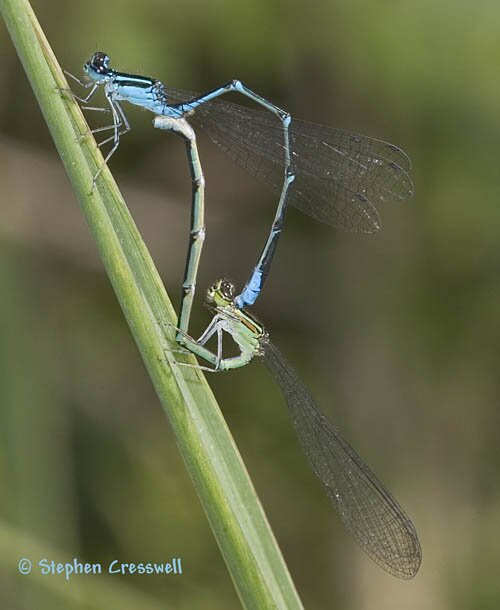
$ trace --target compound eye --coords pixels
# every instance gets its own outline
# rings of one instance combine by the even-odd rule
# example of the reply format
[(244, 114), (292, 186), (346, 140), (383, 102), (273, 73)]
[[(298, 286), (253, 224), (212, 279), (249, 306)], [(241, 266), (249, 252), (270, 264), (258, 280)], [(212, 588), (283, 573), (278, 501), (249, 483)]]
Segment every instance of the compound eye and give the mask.
[(230, 281), (226, 280), (224, 280), (221, 284), (221, 291), (223, 295), (226, 299), (230, 300), (233, 298), (234, 294), (234, 286)]
[(110, 59), (105, 53), (101, 52), (96, 52), (92, 57), (89, 63), (98, 73), (102, 73), (106, 71), (109, 67)]

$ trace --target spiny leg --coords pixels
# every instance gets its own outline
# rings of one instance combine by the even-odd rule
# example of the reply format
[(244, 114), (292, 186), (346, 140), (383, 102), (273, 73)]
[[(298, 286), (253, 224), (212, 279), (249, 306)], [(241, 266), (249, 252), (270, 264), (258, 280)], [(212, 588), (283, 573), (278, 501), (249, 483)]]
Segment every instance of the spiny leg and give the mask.
[[(216, 371), (220, 370), (220, 364), (222, 357), (222, 339), (220, 336), (222, 332), (222, 317), (216, 314), (198, 340), (194, 339), (181, 329), (177, 329), (176, 340), (185, 347), (192, 353), (202, 358), (214, 366), (210, 368), (201, 366), (202, 370)], [(203, 346), (216, 332), (218, 336), (218, 343), (220, 346), (216, 355), (210, 350)], [(184, 363), (177, 363), (182, 365)]]
[(77, 100), (84, 104), (83, 108), (95, 111), (106, 112), (111, 111), (113, 119), (113, 125), (102, 127), (91, 130), (82, 136), (82, 138), (86, 137), (89, 133), (93, 134), (98, 133), (112, 129), (114, 130), (113, 136), (102, 141), (97, 146), (101, 146), (113, 140), (113, 145), (111, 149), (107, 154), (103, 162), (97, 171), (93, 178), (91, 192), (94, 189), (97, 179), (115, 151), (117, 150), (119, 144), (120, 136), (130, 131), (130, 125), (124, 112), (119, 103), (114, 100), (111, 93), (106, 93), (106, 97), (110, 109), (86, 106), (99, 87), (101, 83), (84, 82), (69, 72), (65, 71), (66, 75), (68, 76), (82, 87), (87, 88), (92, 87), (88, 95), (83, 98), (77, 95), (70, 89), (63, 89), (68, 92)]
[(81, 80), (69, 72), (64, 69), (64, 73), (85, 89), (92, 88), (88, 95), (84, 98), (82, 98), (77, 95), (69, 88), (65, 88), (60, 90), (69, 93), (73, 96), (72, 97), (86, 105), (96, 92), (100, 85), (100, 83), (90, 81), (86, 82)]
[[(114, 129), (114, 134), (99, 144), (101, 146), (109, 141), (113, 141), (113, 145), (109, 152), (108, 152), (93, 178), (92, 185), (92, 190), (94, 189), (97, 179), (112, 156), (116, 151), (119, 145), (120, 140), (120, 136), (131, 130), (130, 125), (123, 110), (118, 102), (112, 99), (111, 95), (106, 95), (106, 97), (110, 106), (113, 118), (113, 125), (106, 128), (98, 128), (98, 131), (103, 131), (106, 129)], [(123, 131), (119, 130), (123, 126)]]

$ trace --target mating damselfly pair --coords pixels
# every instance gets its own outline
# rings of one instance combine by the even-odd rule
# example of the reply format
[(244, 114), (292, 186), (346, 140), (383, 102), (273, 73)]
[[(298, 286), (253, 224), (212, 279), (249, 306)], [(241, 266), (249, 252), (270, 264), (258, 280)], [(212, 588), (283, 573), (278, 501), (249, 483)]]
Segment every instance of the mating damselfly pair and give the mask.
[[(367, 553), (382, 567), (398, 577), (411, 578), (417, 573), (421, 560), (421, 549), (414, 526), (398, 503), (359, 456), (324, 416), (295, 372), (271, 341), (266, 329), (244, 308), (255, 303), (270, 269), (289, 203), (321, 221), (355, 231), (370, 233), (378, 229), (381, 221), (372, 202), (408, 198), (414, 190), (408, 174), (409, 158), (397, 147), (382, 141), (292, 119), (290, 115), (235, 80), (202, 96), (168, 88), (156, 79), (119, 72), (111, 68), (108, 56), (98, 51), (84, 66), (90, 81), (78, 83), (91, 89), (87, 96), (79, 99), (88, 109), (101, 110), (87, 104), (102, 84), (114, 122), (93, 132), (112, 130), (112, 135), (100, 144), (112, 143), (104, 162), (108, 161), (119, 145), (120, 137), (131, 128), (120, 102), (125, 101), (154, 112), (154, 127), (178, 133), (186, 140), (193, 182), (193, 202), (191, 235), (177, 333), (178, 342), (207, 362), (206, 370), (218, 371), (241, 367), (257, 356), (261, 357), (282, 389), (300, 442), (327, 494), (338, 510), (341, 519)], [(256, 266), (242, 292), (237, 296), (233, 284), (227, 280), (218, 280), (207, 292), (207, 301), (215, 313), (213, 319), (198, 341), (191, 338), (188, 331), (199, 263), (205, 234), (204, 215), (204, 182), (194, 131), (189, 124), (201, 126), (228, 155), (281, 194), (272, 227)], [(263, 107), (263, 112), (216, 99), (228, 92), (241, 93)], [(236, 357), (224, 358), (222, 350), (222, 333), (230, 334), (241, 352)], [(213, 353), (205, 344), (215, 335), (218, 349)], [(102, 169), (94, 177), (93, 188)]]

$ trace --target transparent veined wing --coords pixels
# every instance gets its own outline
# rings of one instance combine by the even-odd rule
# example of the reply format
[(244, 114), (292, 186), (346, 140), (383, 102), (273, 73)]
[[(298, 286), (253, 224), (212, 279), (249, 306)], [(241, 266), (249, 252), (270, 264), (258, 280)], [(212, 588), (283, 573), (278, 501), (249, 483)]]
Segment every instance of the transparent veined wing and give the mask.
[(414, 525), (399, 504), (357, 453), (342, 437), (321, 412), (305, 386), (277, 348), (270, 341), (265, 347), (263, 360), (281, 388), (286, 400), (297, 435), (314, 471), (332, 502), (336, 507), (342, 521), (368, 555), (383, 568), (395, 576), (405, 579), (414, 577), (420, 566), (422, 554), (420, 545)]
[[(374, 204), (383, 201), (408, 199), (413, 193), (413, 185), (408, 173), (411, 165), (408, 157), (400, 148), (383, 141), (292, 118), (291, 145), (296, 176), (289, 200), (291, 204), (320, 221), (352, 231), (372, 233), (380, 228), (380, 217)], [(237, 163), (277, 192), (282, 190), (285, 160), (282, 125), (272, 113), (217, 99), (200, 105), (189, 119), (195, 126), (200, 125), (214, 142)], [(165, 87), (168, 104), (186, 102), (196, 97), (195, 93)]]

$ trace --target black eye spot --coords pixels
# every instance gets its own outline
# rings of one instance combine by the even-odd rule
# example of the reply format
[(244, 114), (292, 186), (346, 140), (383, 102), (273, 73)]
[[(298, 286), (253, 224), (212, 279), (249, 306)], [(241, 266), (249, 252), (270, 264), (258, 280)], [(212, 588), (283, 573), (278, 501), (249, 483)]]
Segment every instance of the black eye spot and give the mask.
[(234, 288), (233, 284), (230, 282), (226, 280), (224, 280), (221, 284), (221, 292), (224, 297), (225, 298), (229, 300), (233, 299)]
[(101, 73), (105, 73), (109, 69), (109, 65), (110, 59), (105, 53), (101, 52), (96, 52), (92, 57), (89, 63), (96, 72)]

